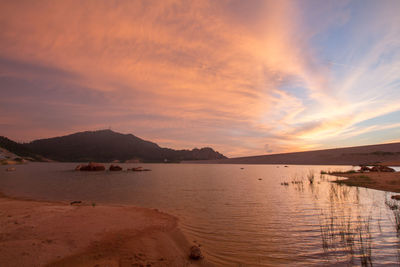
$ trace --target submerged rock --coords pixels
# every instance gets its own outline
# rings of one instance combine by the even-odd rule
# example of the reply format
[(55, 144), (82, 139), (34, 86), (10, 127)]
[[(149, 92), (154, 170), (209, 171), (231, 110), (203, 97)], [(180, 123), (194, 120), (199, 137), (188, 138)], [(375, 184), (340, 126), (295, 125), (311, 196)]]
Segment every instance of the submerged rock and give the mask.
[(112, 165), (109, 167), (109, 171), (122, 171), (122, 167), (121, 167), (117, 165)]
[(16, 171), (16, 168), (12, 167), (10, 167), (6, 169), (6, 171), (11, 172), (12, 171)]
[(134, 171), (138, 171), (136, 172), (145, 171), (152, 171), (149, 169), (145, 169), (141, 167), (135, 167), (127, 170)]
[(199, 247), (194, 245), (190, 249), (190, 256), (189, 254), (190, 259), (197, 260), (201, 259), (202, 258), (203, 258), (201, 251)]
[(84, 171), (103, 171), (105, 170), (105, 166), (101, 164), (97, 163), (90, 162), (88, 165), (78, 165), (75, 169), (75, 170)]

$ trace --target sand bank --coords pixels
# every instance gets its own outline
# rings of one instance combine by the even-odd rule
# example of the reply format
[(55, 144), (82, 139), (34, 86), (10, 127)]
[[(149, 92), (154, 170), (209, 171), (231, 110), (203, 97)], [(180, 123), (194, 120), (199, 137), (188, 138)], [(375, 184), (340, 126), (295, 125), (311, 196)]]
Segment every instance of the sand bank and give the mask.
[(356, 186), (363, 187), (385, 191), (394, 192), (400, 193), (400, 172), (367, 172), (363, 173), (349, 173), (331, 174), (339, 177), (345, 177), (349, 179), (338, 181), (338, 183), (345, 184), (351, 186)]
[(93, 206), (89, 203), (88, 205), (72, 206), (65, 203), (55, 203), (16, 199), (0, 196), (0, 266), (210, 266), (205, 261), (191, 262), (188, 257), (190, 245), (184, 236), (177, 227), (177, 219), (170, 215), (154, 210), (128, 206)]

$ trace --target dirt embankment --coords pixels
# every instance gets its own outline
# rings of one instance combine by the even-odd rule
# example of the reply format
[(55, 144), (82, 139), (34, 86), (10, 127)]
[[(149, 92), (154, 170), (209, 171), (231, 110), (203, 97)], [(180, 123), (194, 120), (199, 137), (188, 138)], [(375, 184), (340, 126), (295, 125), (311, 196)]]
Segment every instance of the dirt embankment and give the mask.
[(363, 173), (342, 173), (330, 174), (339, 177), (346, 177), (347, 179), (336, 181), (334, 181), (341, 184), (345, 184), (349, 186), (356, 186), (363, 187), (380, 190), (400, 193), (400, 172), (367, 172)]
[(275, 154), (255, 156), (234, 158), (202, 161), (187, 161), (186, 163), (230, 164), (283, 164), (306, 165), (365, 165), (384, 164), (392, 166), (400, 166), (400, 143), (388, 143), (390, 144), (385, 144), (362, 146), (330, 149), (310, 151), (289, 153)]

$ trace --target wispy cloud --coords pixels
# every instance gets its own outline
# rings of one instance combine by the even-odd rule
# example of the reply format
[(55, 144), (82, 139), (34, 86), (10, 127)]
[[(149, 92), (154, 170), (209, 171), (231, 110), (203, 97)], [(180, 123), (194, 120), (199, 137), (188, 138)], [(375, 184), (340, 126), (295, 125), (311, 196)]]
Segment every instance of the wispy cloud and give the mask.
[[(351, 136), (364, 131), (374, 131), (374, 127), (356, 128), (356, 124), (400, 109), (395, 99), (399, 96), (399, 22), (392, 6), (398, 3), (388, 1), (378, 9), (370, 2), (361, 9), (352, 3), (331, 1), (328, 5), (311, 2), (273, 1), (167, 1), (56, 1), (10, 1), (0, 3), (0, 83), (4, 97), (0, 101), (0, 124), (14, 125), (4, 129), (4, 134), (24, 140), (80, 130), (111, 127), (116, 130), (133, 133), (175, 148), (210, 145), (231, 156), (289, 151), (312, 148), (343, 136)], [(342, 41), (333, 51), (329, 51), (330, 42), (338, 34)], [(367, 19), (373, 10), (376, 20)]]

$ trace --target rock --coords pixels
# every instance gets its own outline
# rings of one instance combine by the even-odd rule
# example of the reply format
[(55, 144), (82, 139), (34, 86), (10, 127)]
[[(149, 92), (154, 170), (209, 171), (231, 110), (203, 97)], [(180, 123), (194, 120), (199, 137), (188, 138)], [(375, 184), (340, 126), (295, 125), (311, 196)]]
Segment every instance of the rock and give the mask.
[(75, 171), (77, 171), (81, 170), (81, 168), (85, 165), (79, 164), (81, 165), (76, 166)]
[(400, 195), (394, 195), (390, 197), (392, 198), (390, 199), (400, 200)]
[(70, 202), (70, 205), (80, 204), (83, 202), (81, 201), (74, 201)]
[(203, 257), (201, 251), (199, 247), (194, 245), (190, 249), (190, 256), (189, 254), (190, 259), (197, 260), (201, 259)]
[(87, 165), (83, 165), (77, 166), (76, 170), (79, 166), (79, 170), (82, 171), (103, 171), (105, 170), (105, 166), (101, 164), (91, 162)]
[(360, 165), (360, 170), (358, 171), (363, 172), (368, 172), (372, 170), (368, 167), (364, 165)]
[(117, 165), (112, 165), (109, 167), (109, 171), (122, 171), (122, 167), (121, 167)]
[(379, 170), (378, 166), (372, 166), (374, 167), (370, 168), (370, 171), (373, 172), (379, 172)]
[(385, 166), (379, 166), (381, 172), (394, 172), (396, 171), (392, 168)]
[(389, 167), (380, 165), (378, 165), (373, 167), (369, 170), (372, 172), (395, 172), (395, 170)]
[(136, 172), (145, 171), (152, 171), (149, 169), (144, 169), (141, 167), (135, 167), (127, 170), (134, 171), (138, 171)]
[(12, 171), (16, 171), (16, 168), (12, 167), (10, 167), (6, 169), (6, 171), (11, 172)]

